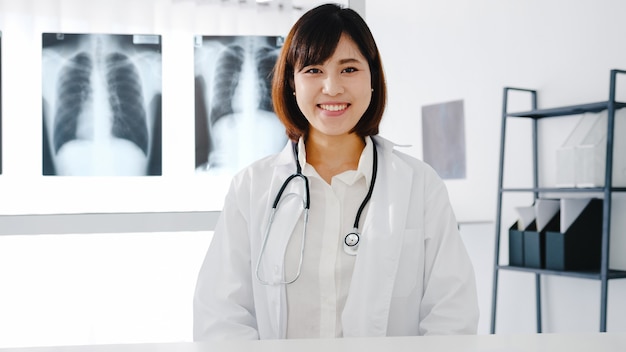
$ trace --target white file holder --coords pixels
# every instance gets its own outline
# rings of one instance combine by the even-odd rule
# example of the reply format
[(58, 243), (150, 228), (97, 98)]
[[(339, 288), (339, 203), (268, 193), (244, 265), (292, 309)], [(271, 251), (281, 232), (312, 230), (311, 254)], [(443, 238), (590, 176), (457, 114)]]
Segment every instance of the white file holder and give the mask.
[(612, 185), (615, 187), (626, 187), (626, 108), (616, 110), (615, 117), (614, 136), (613, 141), (614, 145), (613, 160), (613, 178)]
[(561, 147), (556, 150), (556, 160), (557, 164), (556, 173), (556, 187), (576, 187), (576, 148), (580, 145), (587, 134), (597, 120), (597, 116), (590, 116), (586, 115), (580, 115), (579, 119), (575, 127)]
[[(575, 149), (575, 169), (576, 187), (584, 188), (587, 187), (603, 187), (605, 179), (606, 153), (606, 146), (608, 115), (606, 110), (597, 114), (597, 118), (594, 118), (595, 122), (585, 137)], [(626, 109), (620, 109), (615, 112), (615, 116), (613, 146), (613, 178), (612, 183), (614, 187), (622, 187), (626, 186)]]

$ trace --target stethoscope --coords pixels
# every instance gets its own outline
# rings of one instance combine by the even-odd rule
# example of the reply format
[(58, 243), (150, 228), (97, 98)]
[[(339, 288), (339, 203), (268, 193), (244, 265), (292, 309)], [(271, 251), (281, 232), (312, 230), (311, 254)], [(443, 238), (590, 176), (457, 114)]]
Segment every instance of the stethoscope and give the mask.
[[(308, 221), (308, 214), (310, 207), (310, 201), (309, 180), (302, 172), (298, 152), (298, 144), (292, 141), (292, 146), (296, 167), (296, 172), (288, 177), (281, 186), (274, 200), (258, 258), (255, 271), (257, 280), (264, 285), (271, 285), (290, 284), (296, 281), (300, 276), (302, 267), (306, 237), (306, 232)], [(285, 199), (289, 196), (295, 196), (295, 193), (289, 193), (283, 198), (283, 194), (286, 188), (293, 179), (301, 179), (304, 183), (304, 195), (302, 202), (304, 211), (303, 218), (304, 223), (300, 251), (300, 256), (297, 273), (292, 280), (282, 280), (271, 282), (262, 279), (259, 274), (260, 263), (265, 252), (270, 232), (277, 209), (282, 199)], [(373, 155), (373, 163), (371, 180), (368, 192), (359, 207), (354, 221), (353, 230), (344, 237), (343, 246), (344, 253), (355, 256), (357, 253), (361, 235), (358, 229), (360, 218), (365, 207), (371, 198), (375, 183), (377, 171), (377, 152), (376, 145), (372, 139)]]

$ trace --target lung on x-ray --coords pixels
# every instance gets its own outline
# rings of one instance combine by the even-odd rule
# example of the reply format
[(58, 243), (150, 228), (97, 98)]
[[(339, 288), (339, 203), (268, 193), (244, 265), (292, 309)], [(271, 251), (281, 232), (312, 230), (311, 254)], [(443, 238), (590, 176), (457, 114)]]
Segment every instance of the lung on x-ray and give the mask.
[(195, 41), (195, 157), (196, 172), (206, 172), (217, 175), (230, 175), (258, 159), (281, 150), (287, 141), (284, 127), (274, 113), (271, 98), (271, 84), (273, 68), (282, 46), (283, 37), (261, 36), (196, 36)]
[(44, 33), (42, 40), (43, 155), (43, 175), (101, 176), (132, 176), (161, 175), (162, 164), (161, 121), (161, 37), (156, 35), (72, 34), (54, 33)]

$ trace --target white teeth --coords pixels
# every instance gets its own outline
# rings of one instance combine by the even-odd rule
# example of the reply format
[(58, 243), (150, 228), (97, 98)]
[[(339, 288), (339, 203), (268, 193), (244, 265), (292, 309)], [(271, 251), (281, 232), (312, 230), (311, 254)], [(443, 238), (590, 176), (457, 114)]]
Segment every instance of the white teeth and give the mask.
[(343, 110), (347, 108), (347, 104), (335, 105), (331, 105), (321, 104), (320, 107), (325, 110), (332, 111), (339, 111)]

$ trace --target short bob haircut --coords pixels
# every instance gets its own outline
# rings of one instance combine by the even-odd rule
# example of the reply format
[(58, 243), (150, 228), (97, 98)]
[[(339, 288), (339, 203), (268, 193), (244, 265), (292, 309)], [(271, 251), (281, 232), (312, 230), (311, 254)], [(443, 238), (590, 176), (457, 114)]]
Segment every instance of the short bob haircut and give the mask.
[(367, 59), (371, 73), (372, 98), (369, 106), (352, 131), (361, 137), (379, 134), (379, 126), (386, 104), (386, 86), (380, 54), (370, 29), (360, 15), (353, 10), (334, 4), (324, 4), (312, 9), (304, 14), (294, 25), (285, 39), (283, 48), (274, 68), (272, 88), (272, 97), (275, 112), (280, 120), (285, 125), (287, 136), (293, 141), (297, 141), (301, 136), (308, 137), (309, 124), (299, 108), (293, 95), (294, 89), (294, 74), (303, 67), (323, 63), (331, 57), (335, 50), (342, 34), (346, 34), (355, 42), (363, 56)]

